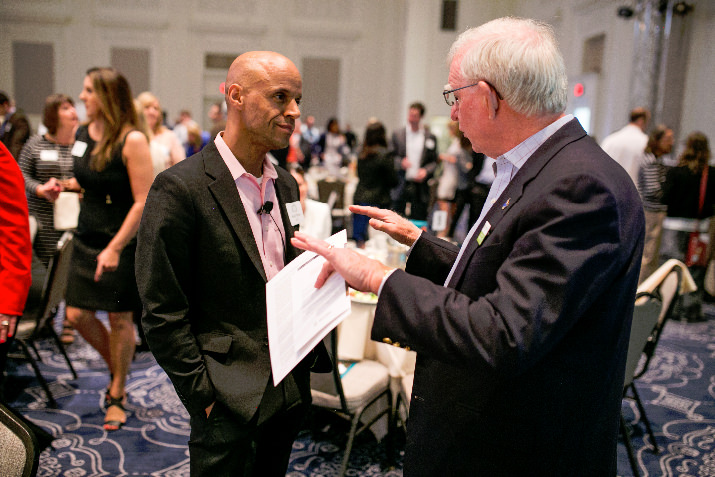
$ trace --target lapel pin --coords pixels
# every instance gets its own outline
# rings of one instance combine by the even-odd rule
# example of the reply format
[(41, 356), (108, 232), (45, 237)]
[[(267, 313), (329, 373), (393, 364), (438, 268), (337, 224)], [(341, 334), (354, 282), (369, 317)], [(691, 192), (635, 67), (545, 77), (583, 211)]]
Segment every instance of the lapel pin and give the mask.
[(510, 202), (510, 198), (508, 198), (505, 203), (501, 206), (502, 210), (503, 210), (507, 207), (509, 206)]
[(481, 245), (488, 233), (491, 227), (491, 224), (487, 221), (482, 228), (477, 238), (477, 241), (478, 245)]

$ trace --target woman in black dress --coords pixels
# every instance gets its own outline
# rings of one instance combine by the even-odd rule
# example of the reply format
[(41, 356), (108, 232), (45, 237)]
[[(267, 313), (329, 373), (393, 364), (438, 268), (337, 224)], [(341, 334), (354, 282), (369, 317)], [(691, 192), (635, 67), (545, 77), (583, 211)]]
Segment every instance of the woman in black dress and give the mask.
[[(389, 208), (390, 202), (390, 191), (398, 182), (394, 166), (393, 154), (387, 150), (386, 130), (381, 122), (373, 122), (367, 126), (364, 140), (357, 164), (357, 170), (359, 181), (355, 191), (353, 200), (355, 204), (385, 208)], [(353, 214), (353, 238), (359, 247), (363, 248), (368, 236), (368, 229), (369, 217), (358, 214)]]
[[(79, 128), (73, 149), (74, 173), (83, 193), (66, 295), (67, 317), (85, 340), (93, 346), (107, 363), (110, 373), (110, 383), (105, 396), (106, 413), (104, 429), (117, 431), (126, 421), (124, 406), (126, 402), (125, 383), (135, 348), (134, 311), (141, 308), (134, 273), (135, 237), (153, 176), (148, 138), (138, 127), (138, 119), (129, 85), (124, 77), (113, 68), (93, 68), (87, 72), (79, 98), (84, 102), (89, 123)], [(110, 331), (96, 318), (96, 309), (108, 312)]]
[[(709, 244), (706, 256), (712, 259), (715, 240), (715, 222), (711, 222), (715, 214), (715, 168), (709, 165), (711, 154), (708, 138), (701, 132), (694, 132), (688, 135), (685, 148), (679, 157), (677, 166), (668, 169), (663, 187), (662, 203), (667, 206), (667, 214), (663, 222), (660, 256), (661, 264), (671, 258), (686, 262), (686, 255), (690, 234), (696, 231), (701, 238), (709, 234)], [(697, 291), (682, 296), (676, 304), (674, 315), (682, 321), (695, 322), (704, 321), (705, 317), (702, 310), (706, 264), (689, 264), (688, 268), (697, 286)]]

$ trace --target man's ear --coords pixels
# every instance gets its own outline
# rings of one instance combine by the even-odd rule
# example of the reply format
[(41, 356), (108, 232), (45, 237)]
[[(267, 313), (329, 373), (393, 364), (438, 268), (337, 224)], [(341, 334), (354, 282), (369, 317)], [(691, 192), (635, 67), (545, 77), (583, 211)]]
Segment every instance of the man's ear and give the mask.
[(236, 108), (242, 108), (244, 103), (244, 99), (243, 90), (241, 86), (235, 83), (234, 83), (229, 86), (227, 97), (228, 102), (232, 103)]
[(478, 88), (481, 88), (485, 92), (487, 104), (489, 112), (489, 118), (492, 119), (496, 116), (496, 112), (499, 108), (499, 102), (496, 93), (492, 91), (492, 88), (485, 82), (483, 81), (479, 83)]

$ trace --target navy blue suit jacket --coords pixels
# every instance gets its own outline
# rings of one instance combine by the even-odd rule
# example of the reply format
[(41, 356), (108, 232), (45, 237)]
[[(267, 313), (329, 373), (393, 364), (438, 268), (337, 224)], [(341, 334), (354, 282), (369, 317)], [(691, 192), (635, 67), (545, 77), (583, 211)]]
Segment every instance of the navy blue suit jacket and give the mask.
[(406, 476), (461, 475), (580, 475), (608, 476), (616, 473), (616, 447), (626, 354), (643, 245), (644, 223), (641, 201), (629, 176), (573, 120), (562, 127), (528, 159), (477, 227), (481, 231), (487, 222), (492, 226), (480, 245), (475, 234), (447, 287), (442, 286), (459, 251), (453, 245), (425, 234), (415, 243), (405, 271), (397, 270), (385, 283), (378, 302), (372, 334), (374, 341), (390, 340), (418, 353), (410, 412), (404, 469)]

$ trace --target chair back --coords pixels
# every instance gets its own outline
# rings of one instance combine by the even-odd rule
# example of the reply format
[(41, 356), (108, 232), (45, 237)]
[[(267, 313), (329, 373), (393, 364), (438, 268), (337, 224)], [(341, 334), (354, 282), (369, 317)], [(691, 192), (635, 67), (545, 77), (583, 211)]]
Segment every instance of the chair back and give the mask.
[(673, 267), (673, 268), (657, 287), (655, 291), (662, 301), (662, 309), (659, 318), (658, 324), (661, 331), (664, 326), (666, 320), (671, 316), (676, 304), (678, 298), (680, 294), (680, 290), (682, 278), (682, 270), (678, 267)]
[(342, 412), (348, 413), (349, 409), (342, 385), (341, 370), (339, 365), (337, 347), (338, 349), (338, 343), (337, 326), (325, 337), (324, 341), (325, 345), (331, 356), (333, 363), (333, 370), (329, 373), (311, 373), (311, 389), (315, 391), (339, 398)]
[(4, 477), (28, 477), (36, 475), (39, 459), (39, 446), (36, 438), (27, 425), (8, 408), (0, 403), (0, 450), (0, 475)]
[(318, 181), (318, 189), (319, 201), (327, 203), (330, 207), (331, 210), (336, 209), (344, 209), (344, 200), (345, 182), (331, 178), (327, 178), (322, 180)]
[(43, 289), (40, 311), (40, 315), (38, 315), (36, 328), (40, 330), (46, 320), (53, 316), (53, 312), (59, 305), (64, 298), (66, 289), (72, 251), (73, 241), (73, 234), (70, 232), (65, 232), (59, 240), (55, 253), (48, 267), (45, 283)]
[(655, 294), (644, 292), (637, 295), (633, 315), (625, 371), (625, 375), (624, 388), (629, 387), (632, 383), (642, 355), (650, 337), (657, 324), (662, 306), (660, 300)]
[(649, 363), (655, 353), (655, 350), (665, 325), (672, 315), (680, 295), (681, 284), (682, 280), (682, 271), (680, 267), (673, 267), (670, 271), (655, 288), (653, 292), (659, 299), (661, 303), (661, 308), (659, 314), (657, 323), (647, 341), (644, 351), (646, 358), (644, 365), (634, 379), (636, 379), (641, 376), (647, 371)]

